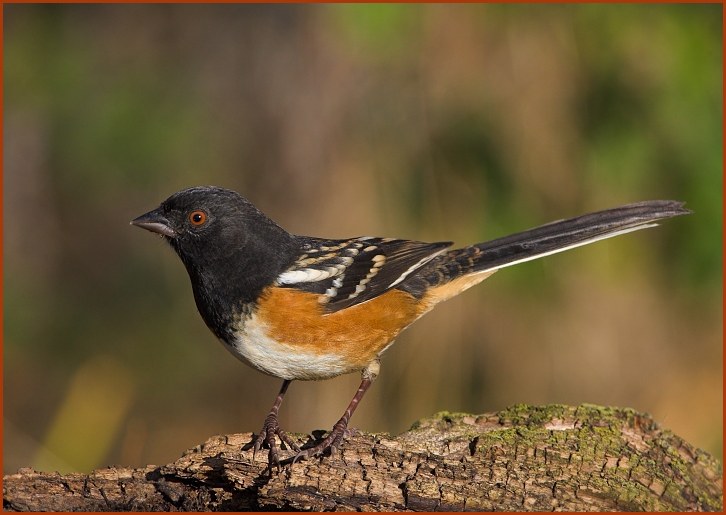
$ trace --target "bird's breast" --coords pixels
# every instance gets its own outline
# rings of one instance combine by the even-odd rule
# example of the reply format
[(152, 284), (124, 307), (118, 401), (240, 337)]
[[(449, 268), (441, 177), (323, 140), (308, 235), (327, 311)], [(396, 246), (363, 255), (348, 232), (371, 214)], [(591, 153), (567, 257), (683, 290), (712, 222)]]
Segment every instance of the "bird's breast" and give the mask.
[(235, 339), (225, 344), (231, 352), (251, 366), (265, 373), (279, 378), (304, 380), (323, 379), (361, 370), (380, 355), (402, 330), (424, 313), (424, 306), (408, 293), (394, 289), (366, 302), (332, 313), (325, 313), (319, 301), (319, 295), (300, 291), (293, 288), (270, 287), (263, 292), (254, 309), (240, 316), (234, 331)]

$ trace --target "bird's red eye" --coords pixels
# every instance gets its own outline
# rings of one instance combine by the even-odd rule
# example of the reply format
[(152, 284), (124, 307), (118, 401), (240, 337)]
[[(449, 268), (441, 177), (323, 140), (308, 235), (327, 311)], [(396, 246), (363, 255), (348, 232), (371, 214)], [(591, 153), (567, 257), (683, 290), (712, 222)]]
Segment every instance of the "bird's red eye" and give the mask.
[(200, 210), (195, 210), (189, 214), (189, 219), (193, 226), (201, 226), (207, 221), (207, 217), (206, 213)]

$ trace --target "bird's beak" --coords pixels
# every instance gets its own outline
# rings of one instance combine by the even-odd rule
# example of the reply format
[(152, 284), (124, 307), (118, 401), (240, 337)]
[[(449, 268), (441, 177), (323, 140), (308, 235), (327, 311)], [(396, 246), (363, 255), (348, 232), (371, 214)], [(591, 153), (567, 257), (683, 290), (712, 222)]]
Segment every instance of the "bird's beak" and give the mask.
[(129, 223), (147, 230), (173, 239), (177, 234), (171, 226), (168, 220), (157, 210), (151, 211), (136, 218)]

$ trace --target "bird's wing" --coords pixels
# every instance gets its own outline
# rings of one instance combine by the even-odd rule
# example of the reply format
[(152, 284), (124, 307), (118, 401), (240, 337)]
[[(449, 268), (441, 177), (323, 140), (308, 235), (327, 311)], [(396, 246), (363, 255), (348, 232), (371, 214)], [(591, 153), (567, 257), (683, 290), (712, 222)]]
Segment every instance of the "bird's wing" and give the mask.
[(321, 295), (320, 301), (325, 307), (326, 312), (331, 313), (369, 300), (394, 287), (450, 246), (450, 242), (429, 243), (389, 238), (360, 237), (342, 240), (327, 240), (312, 238), (304, 238), (301, 255), (294, 264), (277, 278), (277, 283), (282, 287), (292, 287)]

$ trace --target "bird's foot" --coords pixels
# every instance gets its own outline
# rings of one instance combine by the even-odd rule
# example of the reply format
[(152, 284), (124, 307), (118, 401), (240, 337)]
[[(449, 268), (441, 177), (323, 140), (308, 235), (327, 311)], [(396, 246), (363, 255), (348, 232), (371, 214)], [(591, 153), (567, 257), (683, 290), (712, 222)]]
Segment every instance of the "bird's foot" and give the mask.
[(268, 460), (268, 467), (271, 474), (273, 467), (277, 467), (279, 472), (281, 468), (278, 447), (276, 441), (277, 436), (283, 445), (288, 447), (299, 453), (300, 449), (290, 436), (280, 428), (276, 411), (272, 410), (267, 416), (260, 432), (253, 440), (253, 461), (257, 452), (265, 446), (269, 449)]
[(307, 449), (299, 450), (293, 460), (293, 464), (299, 460), (317, 456), (323, 456), (327, 451), (331, 455), (335, 455), (343, 440), (353, 431), (347, 428), (348, 420), (345, 418), (338, 421), (333, 427), (326, 437), (316, 445)]

